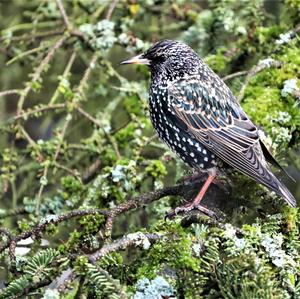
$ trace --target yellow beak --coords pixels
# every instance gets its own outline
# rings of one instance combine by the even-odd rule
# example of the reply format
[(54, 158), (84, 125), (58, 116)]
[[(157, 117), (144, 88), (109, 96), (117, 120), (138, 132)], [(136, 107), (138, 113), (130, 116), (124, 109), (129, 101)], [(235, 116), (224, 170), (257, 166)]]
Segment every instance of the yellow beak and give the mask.
[(137, 64), (150, 65), (150, 60), (149, 60), (145, 58), (143, 58), (143, 54), (139, 54), (141, 55), (138, 55), (130, 59), (123, 61), (120, 63), (121, 65), (126, 64)]

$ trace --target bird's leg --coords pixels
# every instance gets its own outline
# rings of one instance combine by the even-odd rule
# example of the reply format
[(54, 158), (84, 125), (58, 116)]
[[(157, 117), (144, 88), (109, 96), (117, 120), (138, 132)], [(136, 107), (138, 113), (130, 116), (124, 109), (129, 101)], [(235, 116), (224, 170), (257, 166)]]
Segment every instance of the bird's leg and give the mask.
[(168, 213), (167, 217), (172, 217), (177, 214), (181, 212), (186, 212), (195, 209), (197, 209), (211, 217), (215, 217), (214, 212), (213, 212), (206, 208), (200, 205), (200, 203), (212, 182), (213, 182), (216, 176), (215, 172), (214, 174), (209, 174), (209, 175), (206, 181), (202, 187), (192, 203), (189, 203), (185, 205), (175, 208), (175, 210), (169, 213)]
[(210, 185), (214, 180), (216, 176), (214, 175), (209, 175), (205, 183), (202, 187), (194, 200), (192, 204), (195, 207), (197, 207), (200, 203), (206, 192)]

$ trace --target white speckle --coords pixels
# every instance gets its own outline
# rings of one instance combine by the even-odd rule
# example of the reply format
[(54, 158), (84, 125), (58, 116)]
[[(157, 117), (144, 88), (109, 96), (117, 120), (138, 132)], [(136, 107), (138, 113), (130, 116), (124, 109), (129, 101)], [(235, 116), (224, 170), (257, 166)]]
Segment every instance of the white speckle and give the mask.
[(190, 145), (193, 145), (194, 144), (192, 140), (189, 138), (187, 139), (189, 140), (187, 140)]
[(205, 156), (207, 153), (206, 149), (202, 149), (204, 150), (202, 151)]
[(196, 159), (195, 157), (194, 160), (197, 164), (198, 160), (197, 157)]
[(204, 168), (204, 164), (202, 162), (200, 165), (201, 168)]
[(195, 155), (192, 151), (190, 154), (191, 157), (194, 157)]
[(204, 157), (204, 161), (208, 162), (208, 158), (206, 157)]

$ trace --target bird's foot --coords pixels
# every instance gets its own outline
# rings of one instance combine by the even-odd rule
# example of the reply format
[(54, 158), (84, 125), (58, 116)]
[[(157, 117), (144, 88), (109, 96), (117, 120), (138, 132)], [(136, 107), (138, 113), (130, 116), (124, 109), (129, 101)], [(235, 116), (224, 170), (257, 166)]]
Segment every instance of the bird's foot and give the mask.
[(217, 218), (215, 212), (214, 212), (203, 206), (199, 204), (196, 204), (193, 202), (182, 206), (180, 206), (171, 211), (167, 213), (165, 218), (168, 219), (168, 218), (171, 219), (175, 217), (177, 215), (183, 213), (183, 214), (195, 209), (199, 210), (199, 211), (208, 216), (212, 218)]

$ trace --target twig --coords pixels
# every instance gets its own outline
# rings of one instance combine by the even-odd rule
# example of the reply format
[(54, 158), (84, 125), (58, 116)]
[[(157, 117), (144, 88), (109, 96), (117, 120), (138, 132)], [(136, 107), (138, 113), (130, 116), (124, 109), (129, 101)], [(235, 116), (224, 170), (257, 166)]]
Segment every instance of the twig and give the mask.
[(221, 79), (224, 81), (229, 80), (237, 77), (247, 75), (248, 71), (241, 71), (237, 72), (227, 75)]
[[(66, 121), (63, 127), (62, 131), (60, 135), (59, 142), (56, 149), (52, 163), (55, 163), (59, 155), (63, 141), (64, 137), (66, 133), (67, 128), (71, 121), (71, 119), (72, 119), (70, 114), (68, 114), (66, 118)], [(41, 202), (41, 198), (43, 191), (45, 187), (45, 184), (41, 184), (38, 193), (36, 203), (36, 207), (35, 211), (36, 215), (38, 215)], [(51, 164), (46, 164), (46, 165), (43, 172), (43, 177), (46, 178), (47, 178), (48, 173), (50, 165)]]
[[(71, 69), (74, 63), (76, 56), (76, 52), (74, 51), (70, 57), (68, 62), (63, 73), (62, 78), (68, 78)], [(59, 84), (55, 91), (48, 104), (49, 105), (53, 105), (57, 99), (59, 94)]]
[(105, 245), (100, 249), (94, 253), (89, 256), (89, 261), (94, 264), (96, 261), (112, 252), (114, 252), (120, 250), (125, 250), (127, 247), (132, 246), (143, 246), (143, 241), (145, 240), (151, 243), (153, 243), (165, 237), (165, 235), (160, 234), (140, 233), (137, 233), (133, 234), (127, 235), (109, 244)]
[(16, 208), (18, 209), (13, 209), (9, 210), (2, 214), (1, 212), (0, 217), (0, 219), (3, 219), (8, 217), (15, 216), (19, 215), (28, 214), (28, 213), (25, 208)]
[(101, 160), (97, 159), (96, 160), (96, 161), (86, 169), (82, 177), (82, 180), (84, 184), (87, 184), (90, 180), (101, 167), (102, 165)]
[(66, 38), (67, 37), (63, 36), (55, 43), (49, 51), (48, 53), (37, 68), (32, 77), (30, 84), (28, 84), (26, 88), (23, 90), (18, 102), (17, 113), (17, 115), (21, 114), (23, 107), (24, 102), (27, 96), (31, 90), (32, 88), (33, 83), (40, 79), (40, 77), (45, 67), (47, 66), (57, 50), (62, 46), (66, 39)]
[(26, 119), (30, 116), (34, 115), (38, 113), (44, 112), (49, 110), (62, 109), (66, 107), (66, 105), (61, 103), (62, 104), (53, 104), (35, 108), (31, 109), (27, 111), (24, 111), (22, 114), (14, 116), (13, 119), (13, 120)]
[(10, 90), (2, 91), (0, 93), (0, 97), (2, 97), (8, 95), (15, 94), (19, 95), (22, 90), (18, 89), (14, 89)]
[(30, 230), (24, 232), (19, 235), (15, 236), (11, 236), (11, 239), (9, 240), (4, 244), (0, 245), (0, 253), (4, 250), (10, 246), (11, 242), (15, 242), (16, 243), (20, 241), (21, 240), (26, 239), (30, 237), (35, 238), (39, 238), (41, 234), (46, 228), (48, 225), (53, 224), (58, 224), (65, 221), (69, 220), (75, 217), (80, 217), (88, 215), (102, 215), (107, 216), (109, 212), (104, 210), (94, 209), (88, 209), (86, 210), (74, 210), (68, 213), (59, 216), (53, 215), (53, 217), (51, 217), (43, 219), (35, 226)]
[(66, 29), (70, 28), (70, 23), (68, 19), (68, 17), (61, 1), (62, 0), (56, 0), (56, 3), (58, 7), (60, 12), (66, 28), (68, 28)]
[(62, 170), (66, 172), (72, 176), (77, 178), (80, 182), (80, 183), (84, 183), (82, 181), (82, 179), (77, 171), (78, 170), (73, 170), (65, 166), (60, 164), (55, 161), (53, 163), (55, 167)]
[[(39, 32), (35, 34), (25, 34), (18, 36), (14, 36), (9, 39), (9, 41), (16, 42), (21, 41), (38, 39), (43, 38), (50, 37), (62, 34), (64, 30), (58, 29), (60, 30), (51, 30), (44, 32)], [(5, 39), (4, 37), (0, 37), (0, 41), (6, 40)]]
[(104, 234), (106, 238), (110, 238), (114, 220), (117, 216), (127, 211), (135, 209), (139, 207), (160, 199), (166, 196), (175, 195), (184, 195), (185, 193), (183, 189), (184, 185), (183, 183), (175, 186), (162, 188), (162, 189), (143, 194), (125, 202), (120, 204), (116, 207), (110, 210), (109, 215), (107, 219), (107, 223), (105, 225), (105, 229)]
[(108, 11), (106, 15), (106, 19), (109, 20), (111, 19), (113, 12), (119, 0), (113, 0), (113, 1), (109, 7)]
[(98, 58), (98, 54), (96, 52), (92, 57), (88, 66), (80, 82), (76, 92), (80, 95), (84, 94), (83, 93), (83, 90), (87, 82), (92, 71), (95, 67)]
[(252, 77), (256, 75), (258, 73), (267, 68), (274, 67), (278, 67), (282, 66), (282, 63), (283, 62), (272, 59), (266, 59), (258, 62), (258, 64), (252, 67), (248, 72), (243, 85), (237, 97), (238, 102), (239, 102), (243, 99), (246, 88), (248, 85)]
[(1, 229), (0, 227), (0, 234), (1, 234), (5, 235), (8, 239), (12, 239), (13, 238), (13, 234), (6, 228), (2, 227)]
[(115, 152), (118, 159), (120, 159), (122, 158), (117, 144), (113, 137), (105, 131), (101, 125), (96, 118), (95, 118), (87, 112), (80, 107), (76, 106), (78, 107), (75, 107), (76, 110), (85, 117), (91, 122), (102, 130), (107, 139), (109, 140), (113, 147)]

